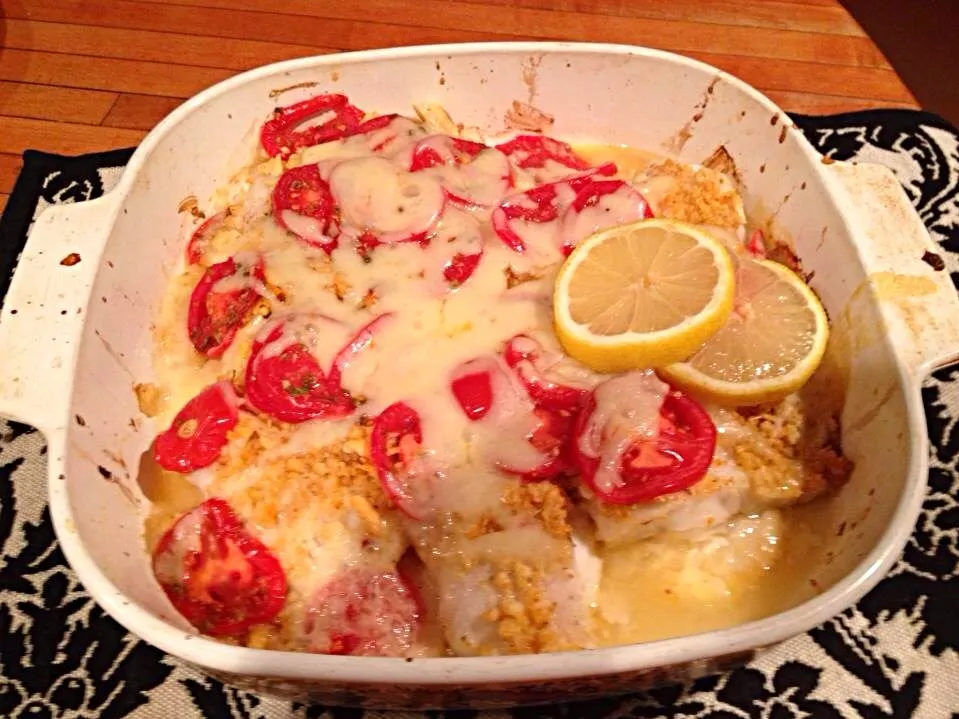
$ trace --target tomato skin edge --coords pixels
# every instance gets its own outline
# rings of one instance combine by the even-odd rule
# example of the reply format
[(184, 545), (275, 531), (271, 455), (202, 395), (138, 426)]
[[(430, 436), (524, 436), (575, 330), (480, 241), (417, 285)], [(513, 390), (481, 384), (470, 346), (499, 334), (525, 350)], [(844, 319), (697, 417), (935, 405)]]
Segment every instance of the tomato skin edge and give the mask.
[[(284, 160), (301, 148), (335, 140), (346, 136), (360, 124), (364, 113), (349, 103), (348, 99), (344, 94), (328, 93), (315, 96), (288, 106), (277, 108), (272, 115), (263, 125), (260, 132), (260, 144), (269, 157), (274, 157), (278, 155)], [(322, 125), (300, 131), (294, 130), (297, 126), (310, 119), (331, 111), (335, 113), (335, 117)]]
[[(227, 380), (221, 380), (205, 388), (183, 406), (174, 418), (169, 428), (158, 434), (154, 441), (153, 459), (164, 469), (183, 474), (187, 474), (213, 464), (219, 456), (220, 451), (227, 442), (227, 434), (238, 422), (238, 407), (240, 401), (231, 382)], [(206, 422), (202, 428), (208, 431), (202, 439), (203, 443), (198, 449), (189, 443), (194, 437), (184, 438), (178, 434), (185, 422), (192, 420), (197, 422), (197, 430), (201, 429), (199, 422), (200, 418), (193, 415), (193, 410), (197, 410), (208, 399), (222, 399), (222, 407), (212, 409), (226, 409), (225, 415), (215, 422), (212, 428)], [(211, 447), (214, 443), (218, 445), (218, 451), (214, 454)]]
[[(161, 537), (153, 554), (151, 565), (158, 583), (170, 601), (179, 613), (201, 632), (210, 636), (229, 637), (241, 636), (253, 625), (271, 621), (282, 609), (286, 601), (288, 586), (285, 573), (279, 561), (265, 545), (245, 528), (242, 522), (227, 502), (221, 498), (213, 497), (181, 515)], [(255, 577), (267, 579), (256, 596), (262, 600), (261, 605), (256, 612), (241, 618), (213, 618), (211, 623), (207, 622), (209, 607), (186, 596), (179, 586), (162, 581), (157, 575), (156, 564), (161, 555), (171, 550), (177, 524), (193, 512), (202, 512), (203, 530), (212, 529), (217, 532), (217, 538), (230, 540), (240, 551), (255, 572)]]
[(419, 415), (412, 407), (402, 402), (396, 402), (383, 410), (374, 420), (370, 436), (370, 455), (379, 481), (383, 489), (400, 511), (413, 519), (420, 519), (421, 515), (415, 511), (413, 498), (397, 474), (397, 468), (390, 456), (390, 435), (397, 435), (397, 446), (402, 436), (412, 436), (418, 445), (422, 445), (422, 429)]
[(625, 483), (609, 492), (597, 486), (595, 478), (599, 465), (599, 458), (585, 453), (582, 449), (581, 439), (587, 430), (590, 417), (595, 410), (595, 394), (590, 394), (574, 423), (571, 441), (572, 458), (581, 480), (595, 495), (600, 502), (617, 505), (629, 505), (643, 503), (661, 496), (683, 491), (699, 481), (706, 475), (715, 452), (716, 438), (716, 428), (708, 414), (695, 400), (681, 392), (671, 388), (667, 394), (661, 411), (660, 432), (652, 442), (660, 443), (663, 439), (663, 410), (676, 415), (695, 436), (680, 439), (688, 448), (690, 457), (687, 467), (681, 468), (670, 477), (649, 479), (641, 476), (642, 470), (626, 470), (632, 477), (624, 477), (623, 458), (638, 446), (633, 443), (620, 461), (620, 475)]
[(302, 343), (293, 343), (277, 355), (261, 361), (278, 361), (289, 352), (297, 352), (300, 347), (313, 363), (309, 373), (315, 377), (315, 384), (302, 393), (306, 394), (320, 388), (328, 394), (314, 397), (312, 406), (302, 406), (291, 401), (287, 390), (278, 390), (265, 379), (261, 382), (260, 372), (262, 368), (260, 356), (263, 350), (282, 336), (283, 324), (279, 323), (263, 341), (255, 340), (246, 366), (244, 381), (247, 401), (258, 410), (278, 420), (294, 424), (314, 419), (333, 419), (349, 415), (355, 408), (351, 397), (336, 383), (331, 381)]
[[(250, 287), (228, 293), (216, 293), (235, 295), (234, 300), (245, 308), (242, 314), (238, 314), (235, 321), (229, 324), (219, 342), (209, 346), (204, 340), (208, 335), (200, 334), (206, 319), (212, 321), (206, 302), (214, 292), (214, 287), (219, 281), (236, 273), (239, 269), (233, 257), (211, 266), (205, 272), (191, 293), (188, 304), (187, 323), (189, 337), (194, 348), (199, 354), (212, 359), (221, 357), (232, 342), (243, 321), (246, 314), (254, 306), (261, 295)], [(251, 276), (261, 281), (265, 280), (262, 258), (257, 258), (257, 262), (250, 271)]]

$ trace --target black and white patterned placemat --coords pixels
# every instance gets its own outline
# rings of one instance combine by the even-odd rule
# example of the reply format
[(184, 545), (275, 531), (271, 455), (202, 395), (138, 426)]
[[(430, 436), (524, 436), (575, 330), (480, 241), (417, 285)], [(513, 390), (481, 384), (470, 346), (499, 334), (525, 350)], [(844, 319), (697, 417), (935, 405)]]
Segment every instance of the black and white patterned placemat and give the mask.
[[(708, 719), (812, 717), (816, 719), (957, 719), (959, 710), (959, 368), (951, 368), (927, 380), (923, 392), (932, 443), (928, 499), (903, 557), (887, 578), (855, 608), (780, 647), (747, 667), (694, 683), (623, 697), (500, 712), (434, 712), (392, 715), (398, 719), (456, 717), (531, 719), (541, 717), (650, 717)], [(47, 717), (273, 719), (371, 719), (378, 712), (296, 705), (235, 690), (204, 676), (127, 634), (94, 604), (68, 568), (54, 536), (46, 504), (45, 445), (33, 428), (0, 421), (0, 666), (0, 717), (39, 719)], [(906, 111), (877, 111), (826, 117), (795, 117), (797, 123), (820, 151), (832, 157), (882, 163), (895, 171), (931, 233), (942, 246), (952, 277), (959, 287), (959, 133), (934, 115)], [(0, 292), (2, 296), (31, 220), (50, 204), (84, 201), (110, 190), (118, 180), (130, 151), (67, 158), (30, 151), (0, 226)]]

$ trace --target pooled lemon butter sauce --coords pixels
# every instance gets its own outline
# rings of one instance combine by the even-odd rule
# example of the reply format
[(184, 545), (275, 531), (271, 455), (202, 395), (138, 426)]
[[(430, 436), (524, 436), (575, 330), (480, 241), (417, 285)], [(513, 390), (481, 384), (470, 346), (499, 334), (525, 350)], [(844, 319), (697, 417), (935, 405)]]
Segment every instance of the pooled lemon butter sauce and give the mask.
[[(504, 552), (553, 557), (545, 591), (569, 647), (640, 641), (728, 626), (769, 614), (793, 602), (806, 590), (782, 577), (796, 575), (811, 534), (808, 521), (783, 503), (757, 500), (735, 450), (736, 442), (759, 440), (756, 431), (734, 412), (707, 405), (720, 437), (710, 473), (694, 489), (659, 497), (626, 516), (588, 496), (570, 517), (571, 536), (555, 536), (535, 522), (524, 523), (502, 513), (503, 500), (519, 482), (512, 474), (535, 470), (548, 456), (528, 440), (539, 424), (520, 379), (541, 371), (525, 360), (512, 371), (498, 355), (505, 341), (520, 334), (519, 351), (540, 350), (550, 379), (590, 391), (606, 378), (565, 356), (552, 330), (551, 293), (566, 239), (573, 243), (597, 228), (637, 219), (635, 198), (617, 191), (579, 213), (549, 222), (514, 222), (529, 251), (516, 253), (496, 236), (489, 221), (494, 205), (507, 196), (571, 175), (571, 169), (551, 161), (534, 170), (511, 169), (502, 152), (484, 150), (465, 167), (442, 165), (408, 173), (414, 143), (428, 137), (421, 125), (400, 118), (382, 131), (307, 148), (289, 158), (288, 167), (316, 163), (339, 207), (342, 230), (330, 255), (314, 245), (329, 237), (316, 219), (285, 210), (282, 219), (299, 241), (270, 215), (270, 190), (283, 169), (276, 158), (252, 164), (217, 195), (214, 205), (234, 207), (230, 222), (213, 240), (208, 257), (252, 267), (261, 257), (265, 282), (245, 271), (217, 281), (216, 293), (253, 289), (269, 301), (272, 311), (243, 325), (221, 359), (205, 359), (196, 354), (186, 333), (186, 306), (200, 273), (190, 266), (172, 279), (159, 317), (155, 358), (165, 403), (157, 424), (166, 427), (179, 408), (217, 378), (243, 378), (251, 346), (265, 343), (260, 359), (276, 358), (295, 345), (304, 345), (328, 375), (341, 348), (369, 321), (383, 316), (366, 350), (353, 353), (342, 367), (342, 388), (361, 401), (352, 416), (280, 426), (282, 441), (266, 447), (240, 472), (228, 476), (215, 467), (184, 477), (141, 467), (141, 484), (154, 507), (145, 529), (148, 548), (201, 491), (224, 496), (283, 565), (292, 591), (285, 613), (302, 612), (315, 592), (345, 565), (361, 562), (368, 525), (328, 497), (307, 495), (288, 485), (275, 498), (281, 519), (269, 527), (259, 521), (248, 500), (276, 462), (348, 441), (358, 419), (374, 417), (398, 401), (409, 405), (419, 416), (424, 443), (413, 473), (432, 477), (424, 495), (431, 516), (418, 527), (408, 518), (384, 517), (376, 563), (395, 564), (409, 540), (418, 549), (435, 541), (434, 557), (420, 556), (440, 587), (441, 615), (454, 652), (511, 651), (481, 620), (496, 607), (494, 558)], [(598, 426), (612, 422), (621, 436), (601, 453), (596, 483), (607, 490), (622, 481), (616, 473), (632, 436), (653, 436), (668, 386), (651, 373), (626, 374), (597, 388)], [(592, 167), (611, 161), (657, 216), (681, 180), (647, 170), (659, 157), (631, 148), (592, 144), (575, 146)], [(477, 357), (487, 364), (495, 399), (482, 419), (472, 421), (452, 398), (449, 384)], [(470, 278), (455, 287), (442, 272), (450, 257), (483, 253)], [(504, 530), (465, 540), (451, 516), (479, 520), (489, 514)], [(742, 222), (715, 232), (731, 246), (744, 240), (746, 219), (738, 196), (733, 202)], [(380, 245), (367, 255), (356, 251), (357, 227), (375, 228)], [(446, 141), (431, 136), (423, 146), (446, 154)], [(454, 558), (473, 567), (466, 573), (451, 569)], [(564, 205), (573, 191), (564, 186), (556, 192)], [(451, 195), (470, 198), (471, 203), (453, 203)], [(426, 247), (410, 236), (429, 235)]]

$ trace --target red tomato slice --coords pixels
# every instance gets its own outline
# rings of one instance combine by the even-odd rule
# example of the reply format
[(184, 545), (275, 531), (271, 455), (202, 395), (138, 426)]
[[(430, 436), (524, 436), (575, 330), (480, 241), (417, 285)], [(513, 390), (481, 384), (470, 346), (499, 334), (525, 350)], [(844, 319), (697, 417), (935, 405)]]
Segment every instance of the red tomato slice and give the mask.
[[(497, 461), (498, 468), (505, 472), (519, 476), (523, 481), (536, 481), (553, 478), (569, 468), (567, 446), (572, 424), (572, 414), (540, 407), (526, 399), (517, 401), (504, 393), (524, 391), (515, 387), (502, 366), (495, 358), (481, 357), (464, 363), (454, 372), (450, 387), (455, 399), (468, 419), (475, 422), (483, 419), (497, 402), (505, 402), (511, 405), (506, 414), (515, 416), (525, 411), (535, 415), (536, 426), (525, 439), (543, 456), (541, 463), (531, 468), (518, 469)], [(504, 426), (503, 431), (508, 432), (509, 428)]]
[(555, 412), (577, 413), (590, 392), (586, 389), (572, 386), (555, 381), (548, 376), (549, 368), (564, 360), (563, 356), (546, 356), (540, 343), (525, 335), (517, 335), (509, 340), (504, 351), (504, 358), (507, 364), (519, 377), (531, 399), (539, 406)]
[(558, 220), (575, 199), (579, 192), (590, 185), (593, 175), (610, 175), (616, 173), (616, 166), (610, 162), (584, 174), (558, 181), (537, 186), (525, 192), (506, 197), (495, 209), (492, 215), (492, 225), (499, 238), (514, 251), (521, 253), (527, 251), (527, 242), (522, 236), (524, 223), (542, 224), (556, 222), (557, 245), (560, 228)]
[(229, 210), (223, 210), (208, 218), (195, 229), (186, 247), (186, 259), (188, 264), (195, 264), (200, 262), (208, 250), (210, 241), (223, 225), (229, 214)]
[(189, 336), (196, 351), (210, 358), (219, 358), (231, 344), (237, 331), (247, 320), (247, 316), (262, 296), (255, 286), (265, 280), (262, 259), (258, 258), (251, 262), (238, 255), (225, 261), (209, 267), (192, 292), (189, 303), (187, 323)]
[(569, 448), (572, 435), (574, 416), (566, 413), (547, 410), (538, 406), (534, 411), (541, 423), (528, 440), (531, 444), (548, 457), (541, 465), (529, 471), (523, 471), (502, 467), (503, 471), (516, 475), (524, 482), (544, 481), (552, 479), (571, 470), (573, 465)]
[(328, 380), (336, 385), (340, 385), (343, 373), (348, 369), (357, 355), (365, 349), (372, 345), (375, 335), (394, 315), (390, 311), (376, 317), (361, 328), (341, 350), (334, 357)]
[(339, 384), (339, 380), (328, 377), (308, 348), (295, 338), (284, 337), (285, 318), (266, 328), (254, 342), (246, 370), (245, 383), (247, 400), (257, 409), (281, 421), (296, 423), (318, 418), (331, 419), (349, 415), (354, 409), (353, 399)]
[[(285, 160), (293, 153), (302, 148), (320, 144), (342, 138), (352, 133), (360, 124), (364, 116), (364, 112), (350, 104), (346, 96), (338, 94), (323, 94), (283, 108), (276, 109), (273, 115), (263, 126), (261, 133), (261, 145), (270, 157), (279, 155)], [(300, 129), (305, 122), (317, 119), (323, 120), (319, 124)]]
[(286, 171), (279, 179), (272, 194), (273, 217), (278, 224), (308, 244), (330, 253), (337, 245), (336, 237), (339, 232), (335, 202), (327, 182), (322, 178), (318, 166), (314, 164), (300, 166)]
[(482, 151), (490, 148), (484, 144), (444, 135), (432, 135), (418, 142), (413, 151), (410, 171), (414, 172), (433, 167), (445, 165), (458, 166), (468, 164)]
[[(712, 461), (716, 440), (716, 429), (707, 412), (694, 400), (678, 390), (670, 389), (665, 396), (660, 412), (658, 432), (654, 438), (633, 438), (620, 456), (618, 470), (621, 483), (610, 491), (605, 491), (596, 483), (596, 475), (600, 465), (599, 455), (584, 450), (584, 436), (591, 431), (592, 416), (596, 409), (595, 393), (591, 394), (574, 427), (573, 455), (583, 482), (592, 489), (600, 500), (607, 503), (624, 505), (649, 501), (659, 496), (678, 492), (688, 488), (704, 477)], [(601, 454), (606, 443), (612, 441), (608, 435), (608, 427), (599, 428)]]
[(152, 564), (154, 575), (175, 608), (194, 626), (203, 633), (214, 636), (236, 636), (244, 634), (252, 625), (271, 621), (281, 610), (286, 600), (287, 584), (284, 572), (279, 562), (266, 546), (246, 530), (238, 517), (224, 500), (213, 497), (182, 516), (161, 538), (154, 553)]
[[(387, 128), (400, 116), (395, 113), (383, 115), (365, 121), (357, 127), (353, 135), (360, 135), (371, 134)], [(381, 151), (395, 136), (389, 134), (382, 138), (377, 138), (373, 145), (370, 149), (375, 152)]]
[(317, 593), (308, 612), (304, 625), (310, 651), (327, 654), (343, 655), (399, 657), (408, 654), (416, 640), (423, 613), (422, 605), (414, 588), (398, 571), (381, 571), (363, 568), (351, 568), (343, 571)]
[(186, 404), (178, 413), (169, 428), (157, 436), (154, 445), (154, 456), (158, 464), (165, 469), (185, 474), (210, 465), (219, 457), (221, 449), (227, 443), (227, 433), (237, 424), (239, 400), (231, 382), (224, 380), (208, 386)]
[(455, 288), (460, 286), (466, 282), (472, 275), (479, 263), (482, 257), (482, 252), (465, 255), (461, 253), (457, 253), (444, 267), (443, 271), (444, 277), (451, 287)]
[(382, 411), (373, 422), (370, 438), (370, 455), (382, 487), (398, 508), (413, 519), (420, 519), (420, 513), (411, 482), (415, 480), (410, 471), (411, 464), (418, 454), (423, 440), (419, 414), (407, 404), (398, 401)]
[(520, 135), (495, 147), (510, 157), (511, 161), (523, 169), (543, 168), (549, 160), (555, 162), (575, 170), (587, 170), (590, 166), (588, 162), (576, 154), (569, 145), (556, 139), (541, 135)]
[(651, 217), (653, 213), (645, 199), (638, 191), (624, 181), (615, 179), (599, 180), (592, 179), (579, 190), (576, 197), (563, 216), (560, 229), (563, 253), (568, 256), (581, 241), (597, 231)]
[(482, 419), (489, 411), (493, 403), (493, 392), (491, 371), (489, 362), (480, 359), (468, 362), (459, 368), (451, 382), (451, 391), (463, 411), (470, 420), (474, 421)]
[(410, 171), (416, 172), (439, 167), (455, 168), (456, 172), (444, 171), (440, 176), (449, 200), (454, 204), (465, 207), (489, 207), (499, 201), (512, 185), (512, 170), (507, 156), (498, 149), (479, 143), (443, 135), (431, 135), (418, 142), (414, 148)]

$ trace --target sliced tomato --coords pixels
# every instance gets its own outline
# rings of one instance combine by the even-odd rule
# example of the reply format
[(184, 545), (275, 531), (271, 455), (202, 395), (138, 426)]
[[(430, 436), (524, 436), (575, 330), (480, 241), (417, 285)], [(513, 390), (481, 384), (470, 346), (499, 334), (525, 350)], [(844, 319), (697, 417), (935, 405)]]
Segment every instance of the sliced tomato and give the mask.
[(547, 162), (554, 162), (574, 170), (582, 171), (590, 168), (589, 162), (576, 154), (568, 144), (550, 137), (541, 135), (520, 135), (495, 147), (507, 155), (517, 166), (523, 169), (536, 169), (545, 167)]
[(450, 201), (464, 207), (489, 207), (499, 202), (512, 185), (512, 170), (507, 156), (498, 149), (479, 143), (443, 135), (430, 135), (417, 143), (413, 150), (410, 172), (442, 168), (440, 176), (444, 188)]
[(410, 173), (384, 157), (374, 156), (347, 159), (333, 166), (329, 175), (329, 186), (338, 211), (341, 233), (354, 238), (369, 235), (369, 239), (364, 241), (368, 250), (380, 244), (392, 244), (408, 242), (426, 242), (442, 216), (447, 200), (445, 192), (437, 178), (417, 173)]
[(504, 471), (518, 476), (522, 481), (527, 482), (550, 480), (571, 470), (573, 466), (570, 445), (574, 419), (574, 415), (564, 412), (551, 411), (539, 406), (534, 411), (540, 423), (528, 440), (538, 450), (546, 455), (546, 460), (536, 468), (526, 471), (501, 466)]
[[(574, 427), (573, 455), (582, 480), (602, 502), (623, 505), (644, 502), (686, 489), (704, 477), (712, 461), (716, 440), (716, 428), (708, 414), (697, 402), (680, 391), (670, 388), (666, 394), (660, 409), (658, 427), (655, 436), (620, 437), (615, 418), (605, 426), (595, 427), (596, 393), (591, 394)], [(612, 455), (619, 481), (610, 489), (601, 487), (596, 479), (603, 458)]]
[(238, 255), (225, 261), (209, 267), (191, 294), (187, 316), (188, 334), (196, 351), (210, 358), (217, 358), (223, 355), (232, 342), (238, 329), (247, 321), (250, 312), (262, 296), (256, 286), (264, 281), (264, 270), (261, 258)]
[[(485, 419), (492, 408), (498, 405), (496, 444), (506, 446), (511, 443), (503, 433), (518, 434), (517, 427), (521, 427), (522, 437), (536, 450), (532, 454), (535, 463), (523, 468), (516, 467), (514, 462), (495, 450), (491, 453), (499, 458), (491, 460), (499, 470), (518, 476), (526, 482), (553, 478), (570, 467), (567, 449), (573, 414), (540, 407), (523, 395), (523, 389), (515, 385), (500, 362), (495, 357), (481, 357), (464, 363), (454, 371), (450, 384), (451, 392), (467, 418), (474, 423)], [(529, 460), (530, 451), (520, 451), (519, 455)], [(487, 443), (493, 438), (485, 433), (483, 442)], [(515, 457), (516, 453), (511, 451), (505, 454)]]
[(253, 625), (271, 621), (284, 606), (287, 590), (285, 574), (278, 560), (265, 545), (248, 531), (226, 501), (213, 497), (182, 516), (160, 539), (153, 556), (152, 566), (155, 577), (177, 611), (202, 633), (214, 636), (240, 636)]
[(525, 335), (517, 335), (509, 340), (504, 350), (504, 358), (507, 364), (519, 377), (531, 399), (539, 406), (555, 412), (577, 413), (590, 393), (588, 389), (573, 386), (556, 381), (549, 377), (550, 368), (565, 360), (565, 356), (547, 356), (539, 342)]
[(493, 403), (493, 395), (492, 376), (490, 363), (481, 359), (466, 363), (457, 370), (450, 384), (452, 393), (463, 411), (470, 420), (474, 421), (482, 419), (489, 411)]
[[(492, 215), (492, 224), (496, 233), (505, 244), (516, 252), (522, 253), (527, 251), (527, 240), (523, 237), (525, 225), (555, 223), (554, 234), (558, 246), (560, 229), (559, 219), (581, 191), (592, 183), (593, 175), (610, 175), (616, 173), (616, 165), (608, 163), (581, 174), (566, 179), (537, 186), (527, 191), (506, 197), (495, 209)], [(537, 237), (542, 236), (543, 232), (536, 232)]]
[[(302, 148), (340, 139), (352, 133), (360, 124), (364, 115), (363, 111), (350, 104), (346, 96), (339, 94), (322, 94), (289, 106), (276, 109), (272, 117), (263, 125), (260, 136), (261, 144), (270, 157), (279, 155), (285, 160), (293, 153)], [(302, 128), (305, 122), (316, 119), (322, 120), (317, 125)]]
[(323, 179), (316, 164), (298, 166), (286, 171), (279, 179), (272, 193), (272, 203), (274, 218), (278, 224), (305, 242), (329, 253), (337, 246), (336, 236), (339, 231), (335, 202), (328, 183)]
[(209, 248), (209, 244), (213, 237), (221, 228), (229, 215), (229, 210), (223, 210), (208, 218), (195, 229), (186, 247), (186, 259), (188, 264), (195, 264), (201, 261)]
[(208, 386), (192, 399), (178, 412), (169, 428), (157, 436), (154, 445), (154, 456), (158, 464), (165, 469), (186, 474), (210, 465), (219, 457), (222, 447), (227, 443), (227, 433), (237, 424), (239, 399), (231, 382), (224, 380)]
[(419, 453), (423, 441), (420, 417), (414, 409), (405, 403), (397, 402), (384, 409), (373, 422), (370, 438), (370, 455), (381, 486), (399, 509), (414, 519), (420, 518), (417, 495), (410, 483), (416, 479), (411, 472), (411, 465)]
[(482, 252), (467, 254), (458, 253), (444, 266), (443, 271), (444, 277), (451, 287), (455, 288), (461, 286), (472, 276), (482, 257)]
[(584, 239), (594, 233), (607, 228), (652, 217), (653, 213), (645, 199), (637, 190), (622, 180), (614, 179), (597, 180), (590, 177), (590, 181), (580, 188), (577, 195), (562, 217), (560, 230), (563, 254), (567, 255)]
[(345, 570), (317, 592), (311, 603), (304, 626), (310, 651), (319, 653), (341, 655), (398, 657), (408, 655), (416, 640), (423, 614), (422, 604), (413, 586), (397, 571), (380, 571), (373, 569), (356, 567)]
[(407, 148), (425, 133), (423, 126), (409, 118), (393, 113), (372, 118), (359, 125), (351, 135), (356, 136), (365, 136), (366, 144), (372, 152), (388, 155), (392, 155), (400, 150)]
[(254, 342), (245, 375), (246, 398), (254, 407), (280, 421), (297, 423), (313, 419), (331, 419), (349, 415), (355, 407), (352, 397), (339, 385), (338, 378), (330, 379), (306, 345), (294, 338), (284, 336), (284, 326), (287, 320), (279, 320), (275, 325), (266, 328)]
[(484, 144), (445, 135), (431, 135), (418, 142), (414, 149), (410, 169), (413, 172), (444, 165), (457, 166), (468, 164), (481, 152), (489, 148)]
[(337, 386), (341, 383), (343, 374), (352, 364), (357, 355), (373, 344), (376, 333), (388, 322), (394, 317), (394, 313), (389, 312), (379, 315), (361, 327), (345, 346), (335, 355), (328, 377), (329, 381)]

